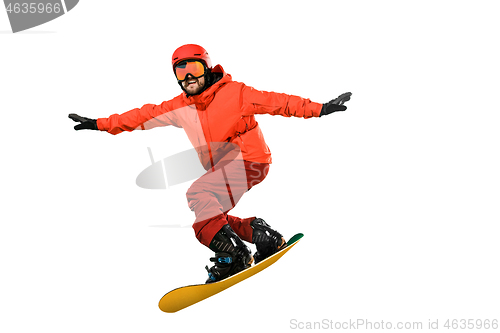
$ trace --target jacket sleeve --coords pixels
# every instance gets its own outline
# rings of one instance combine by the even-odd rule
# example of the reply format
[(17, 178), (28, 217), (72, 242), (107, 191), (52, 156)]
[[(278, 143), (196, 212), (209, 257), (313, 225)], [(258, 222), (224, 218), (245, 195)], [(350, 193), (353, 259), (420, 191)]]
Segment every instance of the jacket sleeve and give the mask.
[(122, 114), (114, 114), (106, 118), (98, 118), (97, 123), (98, 129), (102, 131), (106, 131), (111, 134), (115, 135), (124, 131), (143, 130), (151, 129), (155, 127), (173, 125), (179, 127), (175, 122), (174, 113), (169, 113), (173, 109), (170, 100), (157, 105), (151, 104), (146, 104), (140, 108), (136, 108)]
[(323, 104), (313, 102), (307, 99), (297, 96), (273, 92), (260, 91), (248, 86), (242, 85), (242, 103), (243, 115), (247, 116), (257, 114), (264, 114), (279, 115), (287, 117), (300, 117), (304, 118), (319, 117), (320, 115)]

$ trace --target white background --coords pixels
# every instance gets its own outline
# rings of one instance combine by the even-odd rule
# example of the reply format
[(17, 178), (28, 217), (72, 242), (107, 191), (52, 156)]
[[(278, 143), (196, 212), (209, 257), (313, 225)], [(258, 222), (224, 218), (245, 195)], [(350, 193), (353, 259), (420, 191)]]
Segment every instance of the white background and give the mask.
[[(499, 156), (499, 65), (498, 34), (500, 27), (494, 1), (299, 1), (189, 1), (82, 1), (65, 16), (22, 33), (12, 35), (6, 12), (0, 9), (0, 94), (2, 163), (0, 245), (0, 332), (137, 332), (262, 331), (289, 332), (292, 318), (302, 322), (326, 320), (417, 321), (456, 319), (499, 319)], [(151, 147), (156, 160), (191, 147), (183, 131), (172, 127), (112, 136), (106, 132), (74, 131), (69, 112), (96, 119), (172, 98), (181, 93), (170, 66), (172, 51), (187, 42), (206, 47), (215, 65), (220, 63), (233, 78), (257, 89), (294, 94), (324, 103), (349, 90), (353, 93), (346, 112), (309, 120), (267, 116), (257, 117), (275, 159), (267, 179), (246, 195), (232, 213), (241, 217), (260, 216), (288, 238), (301, 231), (306, 237), (276, 265), (229, 290), (175, 314), (162, 313), (156, 305), (163, 294), (179, 286), (204, 282), (211, 252), (198, 243), (190, 227), (166, 227), (176, 225), (188, 226), (195, 219), (184, 198), (188, 183), (165, 190), (144, 190), (135, 185), (136, 176), (150, 163), (147, 147)]]

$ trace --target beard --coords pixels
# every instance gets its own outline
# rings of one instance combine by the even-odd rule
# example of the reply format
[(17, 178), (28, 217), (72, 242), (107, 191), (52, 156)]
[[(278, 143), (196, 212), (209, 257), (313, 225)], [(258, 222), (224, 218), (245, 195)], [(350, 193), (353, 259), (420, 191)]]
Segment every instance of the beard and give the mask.
[[(205, 80), (199, 80), (202, 78), (198, 78), (196, 79), (190, 79), (183, 82), (183, 87), (186, 92), (191, 95), (194, 95), (199, 93), (204, 88), (205, 84)], [(195, 81), (195, 83), (189, 84), (190, 81)]]

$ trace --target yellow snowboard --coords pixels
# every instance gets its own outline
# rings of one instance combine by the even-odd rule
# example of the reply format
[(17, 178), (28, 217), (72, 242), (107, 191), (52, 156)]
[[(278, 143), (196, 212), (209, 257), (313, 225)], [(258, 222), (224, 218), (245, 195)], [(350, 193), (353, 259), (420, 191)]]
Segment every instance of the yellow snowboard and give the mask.
[(159, 302), (159, 307), (162, 311), (170, 313), (176, 312), (192, 305), (216, 294), (252, 276), (273, 264), (294, 246), (304, 235), (300, 233), (294, 236), (287, 242), (287, 246), (278, 252), (255, 265), (223, 280), (214, 283), (186, 286), (175, 289), (164, 295)]

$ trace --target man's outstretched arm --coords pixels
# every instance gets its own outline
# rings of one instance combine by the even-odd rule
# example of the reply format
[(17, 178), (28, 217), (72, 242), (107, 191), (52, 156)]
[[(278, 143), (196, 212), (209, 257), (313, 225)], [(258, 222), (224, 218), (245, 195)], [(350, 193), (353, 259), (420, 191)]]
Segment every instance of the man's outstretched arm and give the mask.
[(263, 114), (279, 115), (287, 117), (300, 117), (305, 118), (318, 117), (340, 111), (345, 111), (347, 107), (343, 104), (350, 99), (351, 93), (345, 93), (325, 104), (317, 103), (313, 102), (308, 99), (297, 96), (273, 92), (260, 91), (248, 86), (244, 86), (242, 93), (243, 93), (244, 110), (243, 111), (244, 115)]
[(74, 114), (69, 114), (69, 118), (81, 124), (74, 126), (75, 131), (85, 129), (106, 131), (111, 134), (115, 135), (125, 131), (131, 131), (139, 129), (148, 129), (159, 126), (173, 125), (166, 113), (172, 110), (169, 102), (163, 102), (161, 105), (147, 104), (140, 108), (133, 109), (122, 114), (114, 114), (106, 118), (91, 119)]

